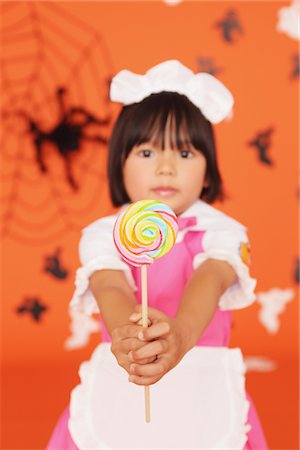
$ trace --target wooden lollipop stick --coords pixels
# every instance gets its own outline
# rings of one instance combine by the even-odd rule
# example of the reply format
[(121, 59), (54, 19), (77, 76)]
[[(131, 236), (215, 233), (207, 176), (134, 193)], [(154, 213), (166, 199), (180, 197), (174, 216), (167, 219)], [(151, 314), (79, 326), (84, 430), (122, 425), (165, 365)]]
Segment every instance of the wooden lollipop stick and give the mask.
[[(177, 218), (173, 210), (166, 204), (152, 200), (140, 200), (129, 205), (128, 208), (119, 215), (115, 223), (113, 231), (113, 237), (117, 250), (126, 262), (136, 267), (141, 267), (142, 315), (142, 324), (144, 328), (148, 327), (147, 272), (147, 266), (153, 263), (155, 259), (163, 256), (170, 251), (175, 243), (178, 229), (178, 223)], [(150, 390), (149, 386), (145, 386), (145, 414), (146, 422), (150, 422)]]
[[(141, 276), (142, 284), (141, 282), (142, 292), (142, 326), (144, 327), (148, 327), (148, 306), (147, 283), (147, 266), (142, 264), (141, 269)], [(145, 386), (144, 388), (145, 400), (145, 416), (146, 422), (148, 422), (149, 423), (151, 419), (150, 414), (150, 390), (149, 386)]]

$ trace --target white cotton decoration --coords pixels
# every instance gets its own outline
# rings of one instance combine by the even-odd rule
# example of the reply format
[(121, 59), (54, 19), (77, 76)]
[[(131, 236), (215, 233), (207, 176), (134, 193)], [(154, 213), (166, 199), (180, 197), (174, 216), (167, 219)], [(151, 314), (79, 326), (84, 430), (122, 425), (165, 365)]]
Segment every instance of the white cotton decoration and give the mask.
[(85, 314), (78, 310), (70, 309), (71, 323), (70, 327), (72, 334), (68, 337), (64, 343), (64, 348), (67, 350), (71, 350), (84, 347), (88, 343), (91, 333), (100, 331), (100, 325), (99, 321)]
[(276, 370), (278, 366), (278, 364), (274, 361), (266, 357), (260, 356), (245, 356), (244, 358), (244, 362), (246, 367), (246, 371), (249, 372), (270, 372)]
[(277, 31), (284, 33), (293, 39), (300, 40), (300, 1), (297, 0), (292, 1), (290, 6), (281, 8), (279, 9), (278, 14), (279, 19), (277, 25)]
[(258, 316), (259, 320), (266, 329), (270, 334), (274, 334), (278, 332), (280, 326), (280, 322), (278, 317), (285, 309), (286, 304), (292, 300), (295, 294), (293, 289), (284, 289), (274, 288), (266, 292), (262, 292), (257, 294), (257, 301), (261, 306)]
[(184, 0), (163, 0), (166, 4), (171, 6), (176, 5), (182, 2)]

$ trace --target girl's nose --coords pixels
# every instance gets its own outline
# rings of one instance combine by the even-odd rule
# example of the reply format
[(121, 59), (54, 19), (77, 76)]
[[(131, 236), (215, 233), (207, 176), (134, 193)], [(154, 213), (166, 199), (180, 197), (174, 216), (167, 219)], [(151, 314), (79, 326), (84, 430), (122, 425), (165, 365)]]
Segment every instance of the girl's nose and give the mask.
[(158, 160), (157, 170), (158, 174), (165, 175), (173, 175), (176, 173), (175, 158), (175, 152), (172, 150), (165, 149), (167, 150), (162, 151), (160, 156)]

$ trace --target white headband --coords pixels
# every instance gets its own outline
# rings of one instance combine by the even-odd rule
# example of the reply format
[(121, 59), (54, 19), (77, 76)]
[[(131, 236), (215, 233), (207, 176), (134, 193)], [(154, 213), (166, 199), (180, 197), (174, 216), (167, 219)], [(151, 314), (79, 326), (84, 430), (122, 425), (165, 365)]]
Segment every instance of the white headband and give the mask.
[(195, 74), (177, 60), (168, 60), (157, 65), (148, 70), (144, 75), (140, 75), (127, 70), (120, 71), (112, 80), (110, 90), (110, 97), (112, 101), (118, 102), (127, 105), (139, 102), (153, 93), (158, 93), (163, 91), (174, 92), (185, 95), (193, 104), (199, 108), (204, 116), (212, 123), (216, 123), (220, 122), (231, 114), (234, 101), (233, 97), (229, 90), (217, 79), (208, 73), (199, 73)]

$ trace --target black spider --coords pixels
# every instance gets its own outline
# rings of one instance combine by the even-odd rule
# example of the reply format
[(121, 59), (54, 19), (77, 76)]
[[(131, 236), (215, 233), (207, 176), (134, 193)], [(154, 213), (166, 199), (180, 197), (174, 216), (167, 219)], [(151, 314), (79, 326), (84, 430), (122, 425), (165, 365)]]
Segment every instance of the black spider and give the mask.
[(258, 151), (260, 161), (265, 164), (269, 165), (273, 165), (272, 161), (267, 154), (267, 150), (268, 151), (271, 144), (270, 140), (271, 138), (271, 134), (273, 133), (274, 129), (271, 127), (261, 132), (258, 132), (254, 139), (251, 140), (246, 143), (250, 146), (251, 146), (255, 147)]
[(50, 274), (56, 278), (62, 280), (66, 279), (68, 275), (68, 270), (62, 267), (60, 259), (61, 253), (61, 248), (57, 248), (54, 254), (50, 256), (46, 256), (45, 259), (44, 271)]
[(82, 107), (72, 107), (67, 109), (65, 105), (65, 97), (66, 89), (61, 87), (57, 89), (56, 94), (60, 110), (60, 118), (58, 124), (54, 125), (50, 130), (44, 130), (39, 126), (38, 122), (27, 113), (19, 110), (16, 114), (23, 116), (27, 121), (29, 125), (28, 131), (32, 135), (36, 153), (36, 160), (40, 169), (44, 173), (48, 172), (44, 157), (44, 143), (52, 143), (55, 147), (60, 155), (64, 158), (67, 181), (74, 190), (78, 190), (78, 185), (74, 179), (71, 167), (71, 154), (80, 150), (82, 141), (93, 141), (102, 144), (106, 144), (107, 140), (100, 135), (90, 135), (85, 132), (86, 128), (92, 125), (103, 126), (109, 124), (110, 118), (100, 119), (91, 114)]
[(243, 34), (243, 30), (241, 26), (237, 15), (235, 11), (230, 9), (224, 19), (216, 23), (215, 24), (216, 27), (221, 29), (222, 34), (225, 41), (229, 43), (233, 43), (234, 41), (234, 35), (233, 37), (234, 32), (241, 34), (239, 35)]
[(48, 307), (42, 304), (39, 298), (35, 297), (27, 297), (26, 299), (25, 297), (23, 304), (16, 309), (17, 314), (29, 313), (35, 321), (40, 321), (41, 315), (43, 313), (48, 309)]

